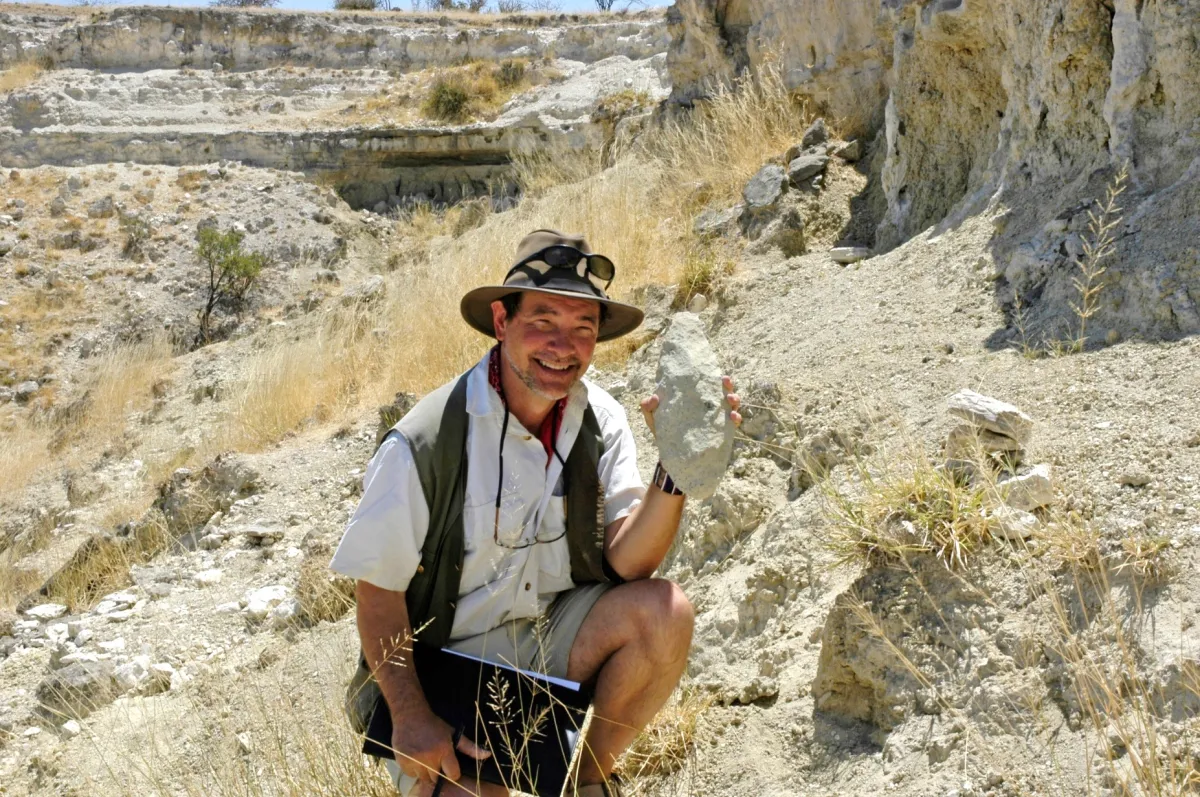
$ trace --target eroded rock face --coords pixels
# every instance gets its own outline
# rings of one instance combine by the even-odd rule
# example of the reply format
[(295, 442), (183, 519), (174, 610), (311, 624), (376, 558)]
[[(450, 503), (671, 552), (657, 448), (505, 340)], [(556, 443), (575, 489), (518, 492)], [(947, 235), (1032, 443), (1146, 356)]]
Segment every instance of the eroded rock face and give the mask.
[(57, 21), (43, 17), (35, 27), (16, 14), (0, 14), (0, 68), (20, 57), (49, 57), (60, 67), (166, 69), (183, 67), (251, 69), (286, 64), (415, 69), (458, 63), (468, 58), (496, 59), (524, 55), (538, 57), (551, 50), (559, 57), (588, 63), (620, 53), (636, 58), (645, 58), (666, 49), (665, 29), (658, 15), (646, 15), (596, 24), (565, 24), (447, 27), (434, 16), (412, 19), (277, 12), (267, 16), (233, 10), (172, 8), (122, 8), (84, 18), (64, 14)]
[(664, 337), (657, 377), (660, 404), (655, 413), (656, 436), (663, 465), (681, 490), (694, 499), (703, 500), (712, 496), (730, 460), (734, 436), (734, 429), (724, 397), (719, 365), (706, 337), (703, 324), (698, 316), (687, 312), (674, 315)]
[(992, 3), (969, 0), (870, 2), (866, 0), (678, 0), (670, 16), (672, 42), (668, 56), (673, 82), (672, 101), (686, 103), (777, 56), (787, 84), (829, 117), (842, 119), (847, 136), (880, 129), (886, 154), (879, 179), (888, 205), (874, 241), (878, 252), (893, 248), (933, 225), (983, 213), (996, 217), (994, 250), (1005, 266), (996, 293), (1008, 311), (1013, 294), (1021, 299), (1026, 328), (1058, 338), (1068, 331), (1088, 211), (1122, 162), (1132, 167), (1115, 256), (1111, 259), (1101, 308), (1089, 324), (1092, 342), (1132, 335), (1172, 338), (1200, 331), (1200, 261), (1196, 259), (1194, 208), (1200, 205), (1200, 142), (1193, 123), (1200, 114), (1200, 7), (1193, 3), (1149, 4), (1117, 0), (1111, 13), (1088, 0)]

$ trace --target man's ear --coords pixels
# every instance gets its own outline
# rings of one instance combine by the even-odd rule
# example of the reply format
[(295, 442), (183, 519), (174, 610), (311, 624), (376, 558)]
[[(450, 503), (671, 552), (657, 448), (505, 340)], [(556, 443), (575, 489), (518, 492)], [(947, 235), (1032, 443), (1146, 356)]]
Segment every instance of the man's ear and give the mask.
[(503, 341), (506, 329), (507, 319), (507, 314), (503, 304), (500, 300), (492, 301), (490, 306), (493, 314), (493, 325), (497, 341)]

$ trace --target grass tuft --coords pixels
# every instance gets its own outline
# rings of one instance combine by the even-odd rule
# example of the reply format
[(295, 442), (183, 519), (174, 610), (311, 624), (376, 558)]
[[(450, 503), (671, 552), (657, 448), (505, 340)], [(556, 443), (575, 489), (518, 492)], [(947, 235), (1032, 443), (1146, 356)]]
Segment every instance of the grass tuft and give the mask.
[(831, 481), (821, 481), (832, 523), (830, 546), (844, 560), (862, 559), (869, 563), (897, 562), (924, 553), (931, 553), (949, 567), (963, 567), (975, 552), (991, 538), (988, 509), (996, 504), (986, 485), (966, 485), (949, 469), (935, 464), (922, 452), (911, 452), (899, 462), (888, 462), (876, 467), (860, 461), (857, 472), (858, 482), (856, 493), (835, 487)]

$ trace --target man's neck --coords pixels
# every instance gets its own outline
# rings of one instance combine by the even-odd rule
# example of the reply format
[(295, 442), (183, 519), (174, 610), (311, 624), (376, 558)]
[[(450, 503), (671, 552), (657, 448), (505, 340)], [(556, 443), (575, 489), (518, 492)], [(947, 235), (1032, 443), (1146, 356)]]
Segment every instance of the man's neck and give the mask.
[(504, 394), (510, 413), (530, 432), (537, 433), (553, 408), (555, 401), (536, 394), (523, 382), (502, 354), (501, 369), (501, 383), (504, 390)]

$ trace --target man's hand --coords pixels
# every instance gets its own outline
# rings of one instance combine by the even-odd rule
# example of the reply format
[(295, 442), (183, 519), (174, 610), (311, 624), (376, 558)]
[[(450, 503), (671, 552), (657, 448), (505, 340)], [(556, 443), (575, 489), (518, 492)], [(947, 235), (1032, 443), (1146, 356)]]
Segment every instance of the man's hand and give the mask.
[[(722, 376), (722, 386), (726, 393), (725, 398), (730, 407), (730, 418), (736, 427), (740, 425), (742, 417), (739, 411), (740, 405), (740, 398), (734, 391), (734, 385), (730, 376)], [(652, 395), (641, 401), (640, 405), (643, 415), (652, 435), (656, 437), (654, 421), (654, 413), (660, 403), (657, 395)]]
[[(461, 778), (461, 772), (455, 753), (452, 728), (433, 713), (420, 717), (408, 715), (394, 718), (392, 745), (397, 763), (403, 773), (418, 780), (421, 785), (417, 793), (423, 797), (432, 794), (440, 773), (455, 783)], [(459, 751), (477, 760), (486, 760), (491, 754), (463, 736), (456, 745)]]

